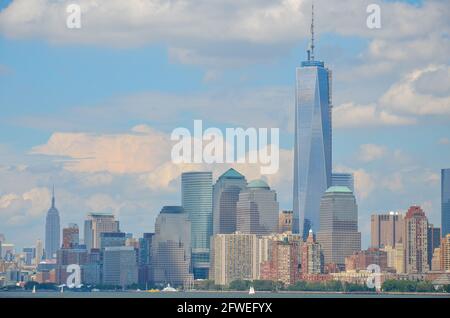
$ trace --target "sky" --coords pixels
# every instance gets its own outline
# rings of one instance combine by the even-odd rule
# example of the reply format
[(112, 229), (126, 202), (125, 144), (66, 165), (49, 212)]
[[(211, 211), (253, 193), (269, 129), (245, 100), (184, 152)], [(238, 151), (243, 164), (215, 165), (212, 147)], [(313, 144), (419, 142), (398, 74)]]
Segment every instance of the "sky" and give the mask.
[[(250, 180), (263, 177), (278, 194), (281, 209), (292, 209), (292, 185), (295, 70), (305, 58), (308, 44), (311, 6), (310, 0), (250, 0), (243, 2), (220, 0), (95, 0), (0, 0), (0, 233), (19, 248), (35, 245), (37, 239), (44, 239), (45, 214), (50, 206), (52, 184), (56, 189), (56, 205), (60, 213), (62, 226), (75, 222), (82, 226), (85, 216), (92, 211), (113, 212), (120, 221), (121, 230), (139, 235), (153, 231), (155, 219), (163, 205), (180, 205), (180, 173), (191, 170), (211, 170), (215, 179), (232, 165)], [(440, 226), (440, 169), (450, 167), (450, 7), (447, 0), (402, 1), (362, 0), (316, 0), (316, 58), (322, 60), (333, 72), (333, 170), (355, 173), (360, 230), (365, 248), (370, 242), (370, 214), (405, 210), (413, 204), (420, 204), (433, 224)], [(204, 127), (280, 128), (280, 169), (277, 174), (261, 176), (259, 166), (254, 164), (176, 165), (170, 161), (171, 133), (177, 126), (192, 129), (194, 119), (202, 119)], [(81, 5), (81, 29), (66, 28), (67, 5), (72, 3)], [(372, 3), (380, 4), (381, 29), (368, 29), (366, 7)]]

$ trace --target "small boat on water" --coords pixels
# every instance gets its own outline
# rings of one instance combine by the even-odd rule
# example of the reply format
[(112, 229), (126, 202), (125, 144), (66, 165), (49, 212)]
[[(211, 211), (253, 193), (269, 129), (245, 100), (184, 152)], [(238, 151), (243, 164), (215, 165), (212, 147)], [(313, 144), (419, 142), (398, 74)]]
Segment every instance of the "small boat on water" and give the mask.
[(251, 295), (255, 294), (255, 291), (253, 286), (251, 286), (249, 290), (249, 294)]
[(36, 287), (34, 284), (32, 291), (33, 294), (36, 293)]
[(170, 286), (170, 284), (169, 284), (161, 291), (164, 292), (177, 292), (178, 290)]

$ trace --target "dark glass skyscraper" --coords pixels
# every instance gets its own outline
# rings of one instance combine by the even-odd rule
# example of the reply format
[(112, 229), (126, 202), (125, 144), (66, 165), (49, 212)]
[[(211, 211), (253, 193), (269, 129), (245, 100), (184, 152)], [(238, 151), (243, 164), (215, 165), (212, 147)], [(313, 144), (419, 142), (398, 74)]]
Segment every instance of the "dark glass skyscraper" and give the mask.
[(188, 172), (182, 174), (182, 205), (184, 209), (188, 214), (191, 222), (192, 266), (195, 279), (204, 279), (208, 278), (210, 250), (210, 238), (212, 234), (213, 228), (212, 185), (212, 172)]
[(441, 234), (443, 238), (448, 234), (450, 234), (450, 169), (442, 169), (441, 172), (441, 224), (442, 230)]
[(60, 246), (60, 221), (59, 212), (56, 208), (55, 203), (54, 189), (53, 191), (52, 198), (52, 204), (50, 209), (48, 210), (46, 218), (45, 241), (45, 257), (48, 259), (56, 258), (56, 253)]
[(324, 62), (314, 60), (314, 23), (311, 27), (312, 35), (311, 48), (308, 52), (308, 60), (301, 63), (301, 67), (296, 69), (296, 92), (295, 125), (294, 168), (293, 207), (294, 211), (293, 222), (293, 232), (302, 234), (305, 240), (311, 228), (316, 233), (319, 229), (319, 214), (321, 197), (331, 184), (332, 154), (331, 83), (331, 71), (324, 66)]

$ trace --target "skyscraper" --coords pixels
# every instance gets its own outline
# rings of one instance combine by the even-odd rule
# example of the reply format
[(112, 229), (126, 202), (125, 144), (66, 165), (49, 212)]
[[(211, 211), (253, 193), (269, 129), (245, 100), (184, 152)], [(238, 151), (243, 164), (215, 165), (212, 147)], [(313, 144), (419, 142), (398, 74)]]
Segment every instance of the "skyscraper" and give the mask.
[(119, 247), (106, 247), (103, 253), (103, 284), (105, 285), (126, 287), (130, 285), (138, 283), (138, 271), (136, 253), (135, 249), (132, 247), (121, 246)]
[(428, 245), (427, 238), (428, 220), (423, 210), (418, 206), (411, 206), (408, 211), (405, 217), (404, 235), (405, 239), (405, 251), (406, 269), (407, 273), (423, 273), (428, 271)]
[(319, 274), (323, 273), (323, 254), (321, 246), (316, 240), (313, 234), (312, 230), (310, 230), (306, 242), (302, 244), (301, 251), (301, 271), (303, 275), (314, 274)]
[(442, 169), (441, 172), (441, 227), (442, 229), (441, 236), (445, 238), (447, 234), (450, 234), (450, 168), (448, 169)]
[(427, 243), (428, 263), (429, 267), (431, 270), (433, 254), (435, 249), (440, 247), (441, 241), (441, 229), (437, 227), (436, 226), (435, 228), (433, 224), (428, 224), (427, 237)]
[(403, 243), (404, 216), (400, 213), (396, 212), (391, 212), (387, 214), (375, 214), (371, 215), (371, 247), (379, 248), (383, 248), (387, 246), (395, 247), (397, 243)]
[(279, 218), (278, 231), (279, 233), (290, 232), (292, 232), (292, 227), (293, 211), (289, 210), (284, 210), (279, 214)]
[(247, 182), (244, 176), (235, 170), (231, 168), (219, 177), (213, 188), (213, 234), (223, 234), (234, 233), (236, 230), (236, 205), (239, 199), (239, 193), (246, 188)]
[(237, 231), (248, 234), (267, 235), (278, 232), (278, 218), (279, 204), (277, 201), (277, 196), (275, 191), (270, 189), (269, 185), (264, 180), (254, 180), (248, 184), (247, 188), (240, 192), (237, 204)]
[(63, 243), (62, 247), (68, 249), (77, 246), (79, 243), (79, 229), (77, 224), (71, 223), (67, 228), (63, 228)]
[(46, 218), (45, 243), (45, 257), (48, 259), (52, 259), (56, 258), (56, 252), (60, 246), (60, 220), (59, 213), (55, 206), (54, 188), (53, 187), (52, 200), (52, 204), (50, 209), (48, 210)]
[(345, 257), (352, 255), (353, 253), (361, 250), (361, 234), (358, 230), (358, 209), (355, 197), (350, 189), (346, 187), (330, 187), (323, 196), (320, 205), (320, 230), (317, 235), (317, 241), (321, 244), (323, 251), (325, 264), (335, 263), (341, 268), (345, 268)]
[(166, 284), (169, 283), (173, 286), (184, 285), (185, 281), (192, 278), (192, 274), (190, 274), (191, 258), (191, 222), (188, 215), (182, 207), (178, 206), (165, 206), (162, 209), (155, 222), (155, 233), (152, 239), (152, 258), (153, 276), (156, 283)]
[(182, 182), (182, 205), (184, 209), (188, 214), (191, 222), (191, 231), (192, 261), (194, 277), (197, 279), (204, 279), (208, 277), (210, 250), (210, 238), (212, 234), (213, 228), (212, 197), (212, 172), (188, 172), (182, 174), (181, 180)]
[(210, 279), (215, 281), (216, 285), (227, 285), (231, 282), (237, 280), (254, 280), (258, 278), (259, 271), (258, 246), (258, 237), (254, 234), (237, 233), (231, 234), (218, 234), (213, 236), (211, 243), (212, 251)]
[(296, 71), (295, 137), (294, 156), (294, 172), (293, 203), (294, 211), (293, 232), (302, 234), (305, 240), (311, 228), (316, 233), (319, 229), (319, 215), (321, 196), (331, 186), (332, 152), (332, 132), (331, 71), (324, 66), (324, 62), (314, 60), (314, 10), (311, 26), (312, 39), (307, 61), (302, 62)]
[(354, 177), (353, 173), (332, 173), (332, 186), (344, 186), (348, 187), (351, 191), (355, 193), (354, 184)]
[(84, 243), (88, 250), (95, 248), (100, 248), (100, 237), (101, 233), (110, 232), (108, 233), (116, 232), (120, 232), (119, 227), (119, 221), (116, 221), (113, 214), (109, 213), (90, 213), (87, 220), (85, 221), (84, 230)]
[(35, 265), (38, 265), (41, 261), (43, 257), (44, 254), (42, 241), (39, 238), (36, 243), (36, 248), (35, 246), (36, 251), (35, 258)]

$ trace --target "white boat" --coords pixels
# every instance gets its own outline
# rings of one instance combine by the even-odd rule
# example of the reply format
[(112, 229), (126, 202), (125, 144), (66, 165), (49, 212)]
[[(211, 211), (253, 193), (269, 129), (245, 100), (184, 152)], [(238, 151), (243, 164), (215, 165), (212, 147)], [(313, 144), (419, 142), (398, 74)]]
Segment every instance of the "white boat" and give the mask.
[(33, 294), (36, 293), (36, 287), (34, 284), (32, 291)]
[(255, 291), (253, 286), (251, 286), (249, 290), (249, 294), (251, 295), (255, 294)]
[(174, 288), (169, 285), (171, 284), (169, 284), (161, 291), (164, 292), (177, 292), (177, 289)]

